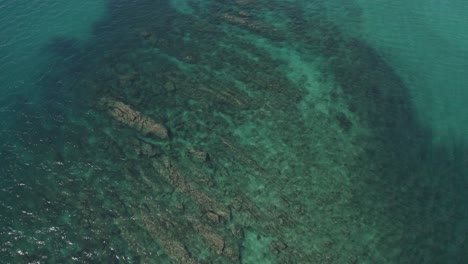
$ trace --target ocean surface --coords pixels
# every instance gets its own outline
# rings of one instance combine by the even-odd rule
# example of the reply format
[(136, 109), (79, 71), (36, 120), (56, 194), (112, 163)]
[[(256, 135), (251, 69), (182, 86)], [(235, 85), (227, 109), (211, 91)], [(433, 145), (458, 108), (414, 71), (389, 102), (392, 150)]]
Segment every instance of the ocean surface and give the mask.
[(352, 0), (196, 0), (0, 0), (0, 209), (0, 263), (451, 263), (468, 263), (468, 15), (467, 1), (399, 0), (390, 1)]

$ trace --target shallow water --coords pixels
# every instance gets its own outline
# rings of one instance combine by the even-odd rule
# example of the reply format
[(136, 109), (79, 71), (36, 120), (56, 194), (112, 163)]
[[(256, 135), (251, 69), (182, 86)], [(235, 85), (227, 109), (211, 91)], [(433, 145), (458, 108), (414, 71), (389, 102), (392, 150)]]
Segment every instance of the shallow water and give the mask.
[(467, 205), (468, 169), (466, 90), (466, 33), (468, 22), (463, 15), (468, 6), (462, 2), (420, 4), (418, 0), (377, 4), (372, 1), (268, 1), (252, 0), (218, 1), (214, 0), (132, 1), (117, 0), (71, 2), (52, 1), (0, 1), (2, 24), (0, 44), (1, 117), (0, 144), (1, 159), (0, 258), (7, 263), (106, 263), (110, 262), (141, 263), (467, 263), (468, 210)]

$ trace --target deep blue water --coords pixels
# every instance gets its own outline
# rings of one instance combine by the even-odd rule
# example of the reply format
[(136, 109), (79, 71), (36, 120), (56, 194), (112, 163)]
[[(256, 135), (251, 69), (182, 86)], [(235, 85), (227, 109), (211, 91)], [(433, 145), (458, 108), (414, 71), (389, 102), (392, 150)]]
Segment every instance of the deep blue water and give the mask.
[(436, 263), (466, 263), (468, 259), (468, 135), (467, 80), (468, 6), (463, 0), (444, 3), (413, 0), (378, 4), (373, 1), (264, 1), (120, 0), (67, 2), (63, 1), (0, 1), (0, 180), (0, 261), (6, 263)]

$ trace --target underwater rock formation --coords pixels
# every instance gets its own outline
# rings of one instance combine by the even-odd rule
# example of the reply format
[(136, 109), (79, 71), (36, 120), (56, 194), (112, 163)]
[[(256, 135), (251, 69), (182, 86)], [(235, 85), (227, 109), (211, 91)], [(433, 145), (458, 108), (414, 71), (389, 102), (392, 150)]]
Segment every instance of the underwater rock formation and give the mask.
[(189, 147), (188, 150), (189, 154), (191, 154), (194, 159), (194, 160), (198, 161), (203, 162), (207, 161), (209, 158), (209, 154), (203, 151), (198, 150), (193, 147)]
[[(418, 221), (404, 222), (404, 216), (416, 220), (414, 212), (403, 210), (387, 219), (387, 211), (412, 199), (411, 188), (404, 192), (392, 190), (394, 174), (406, 179), (408, 167), (397, 158), (385, 142), (401, 147), (402, 140), (399, 123), (405, 116), (403, 99), (398, 99), (399, 83), (382, 61), (363, 44), (349, 40), (324, 18), (304, 13), (303, 9), (287, 2), (268, 4), (264, 1), (242, 0), (228, 1), (222, 0), (208, 1), (192, 15), (178, 13), (165, 1), (109, 1), (125, 3), (125, 8), (115, 8), (124, 15), (115, 17), (111, 23), (131, 30), (117, 35), (95, 38), (105, 43), (90, 43), (96, 48), (96, 60), (82, 65), (91, 72), (84, 74), (79, 87), (88, 87), (96, 95), (89, 98), (97, 108), (97, 115), (85, 115), (82, 122), (71, 122), (78, 127), (72, 135), (81, 151), (66, 146), (64, 160), (75, 160), (83, 167), (72, 168), (73, 174), (82, 175), (80, 185), (70, 181), (67, 193), (79, 193), (81, 213), (76, 216), (96, 243), (113, 239), (103, 248), (84, 240), (82, 245), (96, 248), (94, 262), (105, 263), (117, 255), (136, 263), (359, 263), (405, 262), (396, 250), (389, 252), (385, 247), (407, 245), (419, 238), (405, 238), (402, 230), (425, 229)], [(100, 129), (113, 119), (137, 132)], [(153, 114), (154, 106), (164, 110), (166, 124)], [(66, 257), (88, 253), (77, 246), (76, 252), (66, 253)], [(75, 205), (74, 194), (67, 200), (70, 207)], [(169, 137), (166, 126), (172, 129), (171, 140), (159, 141)], [(83, 141), (84, 132), (94, 136), (88, 141)], [(419, 178), (413, 177), (406, 181), (419, 184)], [(82, 233), (77, 233), (76, 245), (80, 245)], [(84, 255), (79, 261), (90, 262)], [(54, 167), (66, 168), (68, 163)]]
[(144, 134), (153, 134), (163, 139), (168, 139), (168, 131), (166, 127), (156, 122), (152, 119), (133, 109), (129, 106), (120, 101), (111, 98), (105, 97), (100, 100), (100, 104), (104, 107), (108, 108), (108, 113), (115, 119), (120, 122), (125, 124), (138, 130)]
[(200, 262), (191, 257), (189, 252), (186, 247), (183, 243), (175, 239), (171, 236), (167, 230), (171, 223), (169, 220), (165, 222), (159, 219), (144, 217), (142, 220), (145, 226), (150, 232), (153, 238), (159, 241), (170, 258), (174, 260), (178, 263), (189, 264), (195, 264)]
[(221, 15), (221, 19), (230, 24), (245, 28), (257, 33), (264, 35), (270, 38), (277, 39), (281, 39), (282, 37), (277, 30), (277, 29), (268, 25), (258, 21), (254, 21), (250, 19), (250, 14), (245, 11), (241, 11), (237, 14), (225, 13)]
[(201, 236), (205, 242), (211, 248), (219, 255), (225, 256), (233, 260), (237, 260), (239, 257), (238, 253), (238, 249), (234, 245), (234, 243), (232, 243), (218, 234), (210, 227), (202, 224), (195, 219), (188, 219), (189, 222), (191, 222), (194, 228)]
[(165, 178), (179, 191), (191, 197), (204, 211), (208, 212), (210, 211), (228, 220), (231, 214), (227, 208), (196, 188), (181, 175), (175, 164), (174, 165), (170, 159), (164, 159), (162, 163), (157, 159), (153, 159), (153, 167)]

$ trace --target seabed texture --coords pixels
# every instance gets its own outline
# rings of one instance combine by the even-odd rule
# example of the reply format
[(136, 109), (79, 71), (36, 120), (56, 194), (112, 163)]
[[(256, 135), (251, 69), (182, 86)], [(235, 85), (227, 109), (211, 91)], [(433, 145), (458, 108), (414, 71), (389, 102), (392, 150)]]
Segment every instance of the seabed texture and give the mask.
[[(57, 38), (44, 50), (53, 60), (62, 61), (38, 83), (45, 90), (40, 99), (48, 105), (39, 109), (25, 100), (14, 98), (27, 115), (17, 116), (11, 130), (23, 132), (22, 141), (14, 146), (2, 143), (3, 178), (21, 184), (20, 175), (36, 179), (12, 196), (3, 197), (3, 204), (21, 203), (22, 207), (12, 208), (2, 215), (2, 221), (13, 224), (2, 229), (0, 258), (10, 263), (221, 263), (447, 263), (460, 263), (468, 259), (466, 235), (467, 202), (460, 194), (466, 186), (467, 146), (452, 150), (429, 148), (430, 133), (416, 121), (407, 88), (383, 58), (363, 41), (344, 32), (325, 16), (322, 1), (315, 1), (313, 10), (300, 1), (228, 0), (183, 1), (141, 0), (136, 1), (110, 0), (107, 17), (95, 25), (94, 37), (83, 46), (67, 38)], [(68, 64), (63, 64), (63, 57), (71, 57)]]

